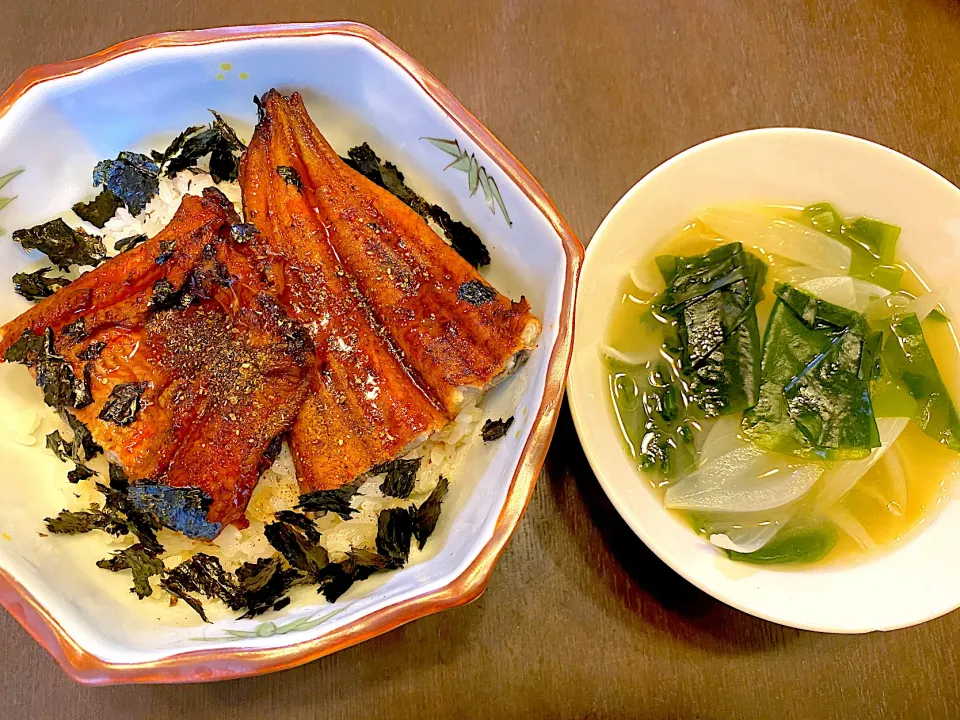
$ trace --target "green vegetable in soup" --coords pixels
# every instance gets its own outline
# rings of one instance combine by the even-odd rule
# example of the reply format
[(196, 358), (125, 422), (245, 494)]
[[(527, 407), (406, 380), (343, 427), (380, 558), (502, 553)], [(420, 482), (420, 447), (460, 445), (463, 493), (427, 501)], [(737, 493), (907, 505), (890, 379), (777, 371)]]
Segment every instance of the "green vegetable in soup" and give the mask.
[(639, 462), (642, 469), (657, 472), (666, 477), (674, 477), (691, 468), (695, 462), (695, 452), (691, 414), (682, 397), (679, 382), (664, 361), (656, 365), (630, 365), (610, 360), (612, 371), (609, 378), (611, 390), (618, 418), (633, 455)]
[(945, 386), (923, 335), (920, 322), (915, 314), (892, 317), (881, 355), (882, 372), (873, 387), (875, 402), (884, 415), (910, 417), (926, 434), (955, 451), (960, 452), (960, 419)]
[(656, 299), (656, 309), (660, 315), (675, 322), (680, 373), (687, 382), (689, 398), (709, 417), (740, 411), (753, 405), (757, 398), (760, 364), (760, 340), (755, 307), (760, 298), (767, 266), (754, 256), (744, 251), (740, 243), (730, 243), (698, 256), (657, 258), (657, 263), (668, 288)]
[(869, 384), (875, 373), (879, 335), (869, 329), (862, 315), (824, 301), (786, 284), (778, 284), (775, 289), (777, 297), (765, 334), (759, 400), (744, 416), (743, 431), (747, 438), (765, 449), (801, 457), (834, 460), (863, 458), (880, 443), (869, 391)]
[(901, 231), (899, 227), (870, 218), (863, 217), (844, 219), (831, 203), (821, 202), (804, 208), (802, 215), (805, 222), (820, 231), (834, 237), (849, 247), (852, 253), (850, 274), (894, 292), (899, 290), (904, 271), (899, 265), (894, 264), (896, 245)]
[(811, 563), (821, 560), (832, 550), (839, 540), (839, 533), (832, 524), (826, 523), (813, 527), (802, 525), (795, 528), (787, 527), (780, 531), (774, 539), (763, 547), (751, 553), (742, 553), (734, 551), (727, 551), (728, 556), (733, 560), (757, 564)]

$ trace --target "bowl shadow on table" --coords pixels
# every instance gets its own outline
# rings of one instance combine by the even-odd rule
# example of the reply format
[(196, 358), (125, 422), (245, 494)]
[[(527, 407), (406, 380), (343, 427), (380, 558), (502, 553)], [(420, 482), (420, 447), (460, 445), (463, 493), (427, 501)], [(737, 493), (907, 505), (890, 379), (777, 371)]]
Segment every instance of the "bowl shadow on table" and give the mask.
[(737, 653), (762, 651), (798, 637), (800, 631), (755, 618), (715, 600), (676, 573), (650, 550), (619, 515), (595, 477), (578, 439), (568, 404), (565, 402), (560, 414), (555, 435), (546, 461), (547, 479), (556, 510), (566, 523), (574, 544), (582, 554), (584, 567), (591, 567), (628, 611), (659, 631), (665, 631), (682, 641), (714, 651)]

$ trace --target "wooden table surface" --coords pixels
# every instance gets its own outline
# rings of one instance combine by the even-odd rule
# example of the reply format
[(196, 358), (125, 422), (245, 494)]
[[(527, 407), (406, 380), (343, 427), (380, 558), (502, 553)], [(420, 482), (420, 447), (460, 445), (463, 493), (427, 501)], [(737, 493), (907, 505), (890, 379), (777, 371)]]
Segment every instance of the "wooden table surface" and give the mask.
[[(826, 128), (869, 138), (910, 155), (956, 183), (960, 178), (960, 6), (953, 0), (566, 0), (544, 3), (513, 1), (374, 0), (352, 2), (223, 0), (149, 2), (137, 0), (3, 0), (0, 28), (0, 86), (32, 64), (75, 58), (129, 37), (166, 30), (268, 22), (354, 19), (377, 27), (424, 64), (515, 153), (537, 177), (585, 244), (614, 202), (639, 178), (678, 151), (717, 135), (759, 126), (792, 125)], [(530, 508), (482, 598), (470, 606), (426, 618), (359, 646), (292, 671), (233, 682), (187, 686), (88, 688), (75, 685), (8, 615), (0, 611), (0, 719), (63, 718), (251, 718), (525, 717), (576, 718), (960, 718), (960, 685), (957, 681), (960, 613), (898, 632), (847, 637), (795, 631), (754, 619), (711, 599), (675, 575), (650, 553), (617, 516), (586, 464), (566, 408)]]

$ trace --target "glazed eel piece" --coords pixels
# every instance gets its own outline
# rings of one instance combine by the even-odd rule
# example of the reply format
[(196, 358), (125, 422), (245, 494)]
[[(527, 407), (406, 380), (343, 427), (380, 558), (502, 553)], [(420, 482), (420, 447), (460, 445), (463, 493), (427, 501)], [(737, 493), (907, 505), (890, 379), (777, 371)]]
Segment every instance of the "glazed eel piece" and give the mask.
[[(291, 445), (301, 485), (306, 490), (338, 487), (383, 462), (391, 460), (453, 418), (468, 399), (487, 390), (511, 371), (535, 344), (542, 326), (524, 298), (515, 303), (495, 290), (409, 207), (347, 166), (330, 147), (308, 115), (298, 94), (287, 98), (272, 90), (260, 99), (261, 117), (242, 164), (240, 175), (246, 219), (259, 229), (260, 252), (282, 289), (278, 294), (282, 306), (308, 328), (317, 350), (317, 374), (312, 381), (313, 393), (291, 431)], [(342, 431), (334, 436), (312, 430), (328, 415), (339, 419), (328, 429)]]
[[(243, 522), (243, 512), (259, 476), (259, 463), (271, 441), (290, 426), (305, 397), (309, 342), (304, 332), (283, 314), (240, 249), (230, 238), (231, 227), (239, 221), (231, 204), (218, 190), (208, 188), (202, 197), (186, 196), (171, 223), (152, 239), (103, 263), (0, 328), (0, 355), (26, 335), (52, 334), (52, 353), (65, 361), (88, 395), (62, 409), (83, 422), (113, 463), (120, 464), (132, 483), (129, 493), (132, 500), (155, 511), (166, 524), (193, 537), (213, 538), (226, 523)], [(30, 357), (27, 362), (37, 376), (37, 357)]]

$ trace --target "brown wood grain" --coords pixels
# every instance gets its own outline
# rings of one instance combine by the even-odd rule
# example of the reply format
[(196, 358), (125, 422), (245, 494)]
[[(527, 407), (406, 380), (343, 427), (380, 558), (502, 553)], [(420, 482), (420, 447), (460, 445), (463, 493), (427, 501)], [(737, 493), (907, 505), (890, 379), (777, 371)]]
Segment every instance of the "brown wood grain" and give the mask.
[[(904, 151), (956, 183), (960, 176), (960, 5), (951, 0), (636, 0), (521, 2), (411, 0), (354, 2), (220, 0), (152, 2), (128, 0), (3, 0), (0, 27), (0, 86), (31, 64), (74, 58), (125, 38), (162, 30), (283, 21), (355, 19), (378, 27), (435, 73), (534, 173), (585, 243), (615, 200), (641, 176), (673, 154), (705, 139), (735, 130), (766, 125), (804, 125), (853, 133)], [(903, 631), (849, 638), (788, 630), (731, 610), (689, 586), (652, 556), (611, 509), (580, 451), (568, 412), (564, 410), (546, 469), (527, 514), (482, 599), (470, 606), (428, 618), (342, 653), (285, 673), (210, 686), (91, 688), (75, 686), (8, 615), (0, 614), (0, 719), (67, 718), (361, 718), (420, 717), (669, 718), (960, 718), (960, 686), (957, 681), (960, 613)]]

